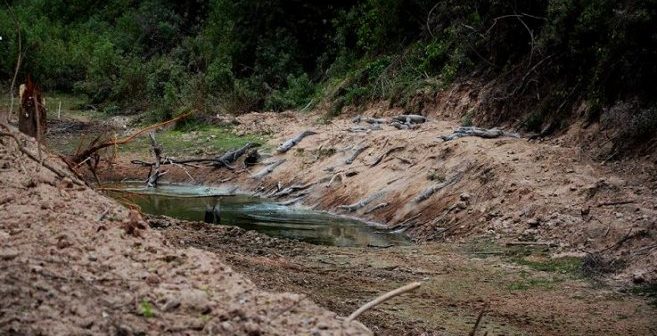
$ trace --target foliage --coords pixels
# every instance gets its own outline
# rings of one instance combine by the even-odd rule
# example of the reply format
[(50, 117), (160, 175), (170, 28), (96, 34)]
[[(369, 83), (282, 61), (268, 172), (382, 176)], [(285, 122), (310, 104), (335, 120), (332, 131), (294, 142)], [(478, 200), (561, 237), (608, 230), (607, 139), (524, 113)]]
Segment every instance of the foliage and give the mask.
[[(476, 76), (483, 79), (497, 79), (500, 84), (490, 104), (479, 110), (488, 112), (501, 111), (500, 119), (525, 119), (525, 126), (534, 130), (569, 119), (574, 102), (583, 99), (590, 101), (589, 119), (604, 117), (604, 109), (623, 101), (635, 101), (631, 113), (632, 127), (642, 140), (654, 133), (657, 80), (657, 4), (654, 0), (632, 1), (592, 0), (537, 0), (517, 2), (482, 0), (373, 0), (317, 2), (300, 1), (212, 0), (113, 0), (102, 2), (51, 0), (14, 0), (0, 10), (0, 81), (10, 81), (18, 51), (17, 35), (12, 12), (20, 22), (25, 57), (19, 78), (30, 75), (47, 90), (86, 94), (90, 102), (112, 113), (140, 113), (148, 110), (151, 117), (162, 119), (183, 111), (239, 113), (264, 109), (280, 111), (308, 106), (321, 100), (328, 102), (334, 115), (347, 106), (361, 106), (377, 100), (388, 100), (391, 105), (412, 109), (415, 97), (432, 95), (462, 78)], [(476, 115), (467, 115), (468, 123), (476, 119)]]

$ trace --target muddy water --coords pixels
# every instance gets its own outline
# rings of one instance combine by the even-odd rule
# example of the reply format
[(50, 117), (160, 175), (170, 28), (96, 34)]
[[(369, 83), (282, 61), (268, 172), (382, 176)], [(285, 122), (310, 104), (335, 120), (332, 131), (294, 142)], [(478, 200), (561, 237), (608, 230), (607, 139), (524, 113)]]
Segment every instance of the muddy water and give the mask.
[(384, 247), (409, 244), (409, 240), (402, 234), (383, 230), (359, 221), (301, 207), (283, 205), (264, 199), (246, 195), (232, 194), (226, 189), (184, 185), (165, 185), (150, 189), (128, 185), (115, 185), (123, 191), (110, 191), (110, 195), (120, 200), (126, 200), (140, 206), (145, 213), (161, 215), (187, 220), (238, 226), (248, 230), (254, 230), (273, 237), (299, 240), (315, 244), (339, 246), (375, 246)]

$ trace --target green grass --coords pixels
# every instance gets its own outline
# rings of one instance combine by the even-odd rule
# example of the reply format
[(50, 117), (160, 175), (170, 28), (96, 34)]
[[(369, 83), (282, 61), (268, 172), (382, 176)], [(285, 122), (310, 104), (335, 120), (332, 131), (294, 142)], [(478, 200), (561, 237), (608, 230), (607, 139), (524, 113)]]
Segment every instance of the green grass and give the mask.
[(648, 301), (651, 306), (657, 307), (657, 283), (649, 283), (647, 284), (643, 284), (634, 286), (630, 288), (629, 292), (633, 294), (645, 297)]
[[(232, 128), (228, 127), (218, 127), (202, 126), (197, 128), (189, 128), (170, 130), (164, 131), (156, 134), (156, 140), (163, 148), (165, 156), (196, 155), (200, 155), (206, 153), (218, 153), (233, 149), (240, 147), (249, 142), (264, 144), (266, 140), (263, 136), (247, 135), (236, 135)], [(147, 137), (142, 137), (124, 146), (121, 150), (132, 152), (144, 152), (150, 150), (150, 144)]]
[(149, 318), (154, 317), (154, 313), (153, 308), (150, 302), (144, 299), (140, 302), (138, 309), (139, 314), (147, 318)]

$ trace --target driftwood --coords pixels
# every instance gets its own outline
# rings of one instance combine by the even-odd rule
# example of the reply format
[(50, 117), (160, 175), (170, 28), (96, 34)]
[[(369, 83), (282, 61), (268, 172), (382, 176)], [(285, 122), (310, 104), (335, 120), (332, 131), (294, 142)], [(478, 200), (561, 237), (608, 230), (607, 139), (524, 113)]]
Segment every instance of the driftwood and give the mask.
[(274, 171), (275, 168), (282, 164), (287, 160), (283, 159), (281, 160), (280, 160), (270, 164), (257, 173), (251, 176), (253, 177), (251, 178), (260, 179)]
[(518, 138), (520, 137), (517, 133), (507, 132), (496, 128), (488, 129), (476, 127), (468, 126), (470, 127), (460, 127), (455, 130), (452, 134), (445, 136), (439, 137), (445, 141), (449, 141), (457, 139), (462, 137), (466, 137), (471, 136), (484, 138), (488, 139), (500, 137), (504, 136)]
[(362, 122), (360, 121), (365, 122), (371, 124), (381, 124), (386, 123), (386, 120), (382, 118), (376, 118), (366, 117), (359, 115), (353, 118), (352, 117), (352, 122), (357, 123)]
[(429, 198), (438, 191), (459, 181), (462, 177), (464, 173), (457, 173), (444, 181), (440, 183), (434, 185), (426, 189), (415, 198), (414, 201), (415, 203), (419, 203)]
[(250, 149), (261, 145), (249, 142), (239, 149), (231, 150), (227, 152), (221, 156), (217, 158), (215, 166), (224, 166), (229, 167), (231, 163), (234, 163), (237, 159), (243, 155)]
[(423, 283), (419, 282), (414, 282), (404, 286), (388, 292), (378, 297), (362, 306), (346, 318), (344, 322), (346, 324), (350, 323), (364, 312), (373, 307), (403, 293), (413, 290), (419, 287)]
[(366, 206), (373, 201), (383, 196), (385, 192), (381, 191), (380, 191), (368, 197), (350, 205), (341, 205), (336, 208), (343, 210), (346, 210), (350, 212), (353, 212), (362, 208)]
[(415, 129), (421, 128), (419, 124), (413, 124), (403, 123), (396, 121), (391, 123), (392, 126), (400, 130)]
[(365, 214), (368, 214), (380, 209), (381, 209), (388, 206), (390, 204), (387, 202), (383, 202), (385, 203), (381, 203), (366, 211), (365, 210)]
[(282, 144), (277, 148), (277, 152), (281, 153), (285, 153), (286, 152), (296, 145), (300, 143), (304, 138), (308, 136), (317, 134), (316, 132), (308, 130), (305, 131), (297, 135), (293, 138), (288, 140)]
[(359, 146), (359, 147), (355, 149), (351, 157), (346, 160), (345, 163), (349, 165), (353, 163), (356, 158), (364, 151), (368, 148), (369, 148), (369, 145), (362, 145), (364, 146)]
[(338, 173), (334, 175), (333, 176), (325, 186), (327, 188), (329, 188), (333, 183), (333, 182), (338, 180), (341, 181), (344, 179), (344, 174), (340, 173)]
[(364, 126), (354, 126), (347, 130), (353, 133), (365, 133), (376, 130), (380, 130), (382, 129), (380, 125), (378, 124), (372, 124), (372, 125), (368, 127)]
[(315, 184), (313, 183), (307, 183), (309, 184), (301, 185), (293, 185), (284, 189), (278, 191), (272, 194), (271, 197), (273, 197), (277, 198), (287, 196), (295, 192), (306, 189)]
[(297, 197), (286, 201), (276, 203), (283, 206), (289, 206), (297, 203), (304, 199), (307, 195), (308, 194), (302, 194)]
[(396, 151), (401, 150), (405, 148), (405, 146), (396, 146), (398, 147), (394, 147), (388, 150), (382, 154), (371, 164), (370, 163), (370, 167), (373, 167), (377, 165), (387, 156)]
[(160, 177), (167, 173), (165, 172), (160, 172), (160, 165), (162, 150), (161, 146), (157, 143), (155, 139), (154, 132), (150, 132), (149, 136), (153, 153), (155, 157), (155, 162), (150, 171), (149, 176), (147, 180), (147, 187), (152, 188), (157, 187), (157, 184)]
[(408, 115), (402, 115), (394, 117), (393, 118), (393, 122), (397, 121), (403, 124), (416, 124), (425, 123), (427, 120), (427, 118), (423, 116), (419, 115), (410, 114)]

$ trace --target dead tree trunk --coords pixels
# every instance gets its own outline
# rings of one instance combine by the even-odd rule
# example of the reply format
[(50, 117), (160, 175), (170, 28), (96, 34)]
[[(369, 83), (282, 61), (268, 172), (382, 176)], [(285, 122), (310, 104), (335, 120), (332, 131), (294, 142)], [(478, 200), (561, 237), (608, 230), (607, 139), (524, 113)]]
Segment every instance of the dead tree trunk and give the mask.
[(300, 133), (293, 138), (288, 140), (282, 144), (277, 148), (277, 152), (281, 153), (285, 153), (286, 152), (299, 143), (306, 137), (308, 136), (317, 134), (316, 132), (308, 130), (305, 131), (301, 133)]
[(24, 90), (21, 89), (19, 115), (19, 130), (23, 133), (36, 139), (41, 142), (43, 141), (46, 130), (46, 110), (40, 90), (28, 76), (28, 79)]
[(161, 146), (157, 143), (155, 139), (154, 132), (150, 132), (149, 135), (151, 144), (155, 158), (154, 164), (151, 169), (149, 176), (147, 180), (147, 187), (152, 188), (157, 187), (157, 184), (160, 177), (166, 173), (164, 172), (160, 172), (160, 165), (162, 150)]

